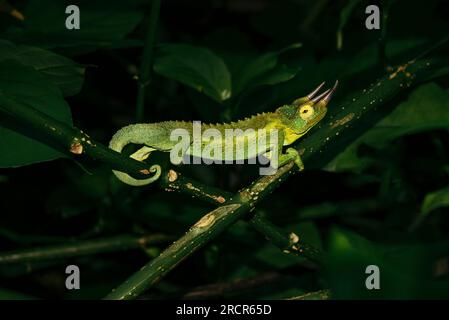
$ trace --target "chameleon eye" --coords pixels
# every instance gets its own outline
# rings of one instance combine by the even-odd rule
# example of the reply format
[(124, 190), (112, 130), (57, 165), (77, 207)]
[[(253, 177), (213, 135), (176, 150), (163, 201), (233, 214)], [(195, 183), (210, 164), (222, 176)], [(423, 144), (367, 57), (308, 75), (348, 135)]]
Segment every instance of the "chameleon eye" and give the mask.
[(300, 108), (299, 113), (300, 117), (304, 120), (306, 120), (312, 116), (313, 116), (314, 112), (314, 110), (312, 106), (308, 105), (305, 105)]

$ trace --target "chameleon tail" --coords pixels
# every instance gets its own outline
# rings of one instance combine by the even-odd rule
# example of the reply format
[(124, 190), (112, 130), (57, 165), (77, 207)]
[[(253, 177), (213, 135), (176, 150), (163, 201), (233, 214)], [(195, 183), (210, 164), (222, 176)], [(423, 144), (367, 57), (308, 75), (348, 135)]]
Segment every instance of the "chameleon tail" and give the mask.
[[(144, 144), (144, 138), (138, 133), (142, 132), (142, 124), (137, 124), (125, 127), (116, 132), (109, 143), (109, 147), (115, 151), (122, 153), (121, 152), (126, 145), (131, 143), (138, 144)], [(119, 171), (113, 170), (114, 175), (121, 181), (129, 185), (134, 186), (141, 186), (153, 183), (154, 181), (158, 180), (161, 175), (162, 170), (160, 165), (155, 164), (150, 167), (149, 172), (155, 174), (151, 177), (146, 179), (136, 179), (132, 177), (126, 173)], [(144, 147), (138, 151), (134, 154), (130, 156), (137, 160), (141, 161), (145, 160), (153, 149), (146, 147)], [(146, 150), (146, 152), (141, 152), (141, 150)]]

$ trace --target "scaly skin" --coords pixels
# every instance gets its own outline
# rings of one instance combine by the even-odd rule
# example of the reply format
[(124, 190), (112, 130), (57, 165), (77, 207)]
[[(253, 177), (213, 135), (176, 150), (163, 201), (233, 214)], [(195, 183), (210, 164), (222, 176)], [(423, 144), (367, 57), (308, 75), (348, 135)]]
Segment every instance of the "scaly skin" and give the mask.
[[(315, 96), (324, 84), (324, 82), (310, 94), (296, 100), (291, 104), (280, 107), (275, 112), (263, 113), (235, 122), (220, 124), (201, 124), (201, 132), (210, 129), (217, 129), (224, 138), (226, 129), (239, 129), (243, 131), (253, 128), (257, 134), (244, 136), (240, 138), (233, 137), (233, 143), (239, 142), (235, 139), (242, 139), (244, 151), (240, 157), (234, 152), (231, 159), (223, 150), (221, 154), (214, 155), (209, 160), (243, 160), (257, 156), (257, 154), (251, 154), (249, 150), (257, 150), (253, 148), (257, 142), (258, 137), (257, 133), (259, 129), (265, 129), (268, 137), (272, 130), (278, 130), (278, 138), (276, 142), (279, 156), (278, 167), (293, 159), (301, 171), (304, 169), (303, 163), (295, 148), (287, 148), (286, 153), (282, 153), (282, 147), (293, 143), (306, 133), (325, 116), (328, 102), (336, 88), (338, 81), (333, 88), (316, 97)], [(129, 125), (117, 131), (110, 141), (109, 147), (119, 153), (128, 144), (137, 144), (145, 146), (130, 156), (137, 160), (142, 161), (149, 157), (151, 152), (156, 150), (166, 152), (170, 152), (179, 142), (170, 140), (171, 132), (176, 129), (183, 129), (187, 131), (190, 137), (190, 141), (193, 141), (193, 123), (180, 121), (165, 121), (165, 122)], [(157, 180), (161, 174), (161, 166), (156, 164), (150, 167), (150, 172), (155, 173), (148, 179), (136, 179), (123, 172), (112, 170), (119, 180), (133, 186), (140, 186), (149, 184)], [(189, 148), (184, 154), (198, 157), (202, 157), (202, 151), (206, 145), (212, 146), (214, 141), (204, 141), (201, 135), (201, 149)], [(266, 150), (265, 156), (270, 158), (270, 150)], [(224, 140), (215, 143), (223, 144)]]

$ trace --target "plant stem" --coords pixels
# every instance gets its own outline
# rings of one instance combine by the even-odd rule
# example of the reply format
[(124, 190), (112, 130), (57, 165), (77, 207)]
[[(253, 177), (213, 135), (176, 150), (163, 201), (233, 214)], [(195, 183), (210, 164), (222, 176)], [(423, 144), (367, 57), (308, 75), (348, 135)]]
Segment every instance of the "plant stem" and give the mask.
[(58, 144), (65, 153), (70, 154), (75, 157), (80, 157), (85, 154), (95, 159), (110, 165), (115, 169), (126, 172), (136, 177), (144, 178), (146, 174), (151, 174), (149, 171), (149, 166), (144, 163), (122, 155), (103, 145), (92, 140), (90, 136), (81, 131), (47, 115), (33, 108), (6, 97), (3, 93), (0, 92), (0, 109), (9, 115), (19, 120), (22, 124), (34, 129), (39, 133), (48, 137)]
[(323, 261), (323, 253), (319, 250), (307, 243), (301, 240), (299, 236), (292, 232), (289, 234), (269, 221), (264, 218), (260, 212), (257, 212), (249, 222), (257, 231), (264, 235), (267, 239), (286, 253), (292, 253), (301, 256), (303, 256), (308, 259), (319, 264)]
[(192, 179), (185, 177), (178, 172), (172, 169), (170, 169), (167, 174), (162, 176), (159, 182), (160, 187), (166, 191), (173, 192), (184, 193), (193, 197), (198, 198), (204, 201), (212, 204), (219, 205), (223, 204), (232, 200), (233, 194), (229, 192), (222, 190), (218, 188), (208, 186), (201, 183)]
[(144, 118), (144, 107), (145, 103), (146, 89), (150, 83), (151, 79), (151, 71), (153, 63), (154, 50), (155, 36), (157, 28), (160, 10), (160, 0), (152, 0), (148, 24), (148, 28), (146, 31), (146, 35), (143, 53), (142, 61), (140, 67), (138, 79), (138, 89), (136, 109), (136, 122), (142, 122)]
[(158, 256), (143, 267), (108, 295), (104, 299), (118, 300), (129, 299), (133, 299), (144, 292), (157, 282), (182, 261), (195, 252), (224, 231), (235, 222), (241, 218), (249, 211), (253, 209), (257, 202), (262, 199), (273, 190), (281, 182), (280, 178), (287, 172), (291, 171), (293, 166), (292, 161), (278, 170), (274, 175), (264, 176), (259, 179), (250, 186), (240, 191), (230, 203), (221, 206), (213, 210), (201, 218), (196, 224), (191, 227), (187, 233), (176, 241)]
[(287, 299), (288, 300), (329, 300), (331, 297), (331, 291), (327, 289), (323, 290), (321, 290), (313, 292), (311, 292), (298, 296)]
[(279, 273), (271, 271), (271, 272), (262, 273), (252, 277), (245, 278), (241, 278), (231, 281), (227, 281), (204, 285), (197, 287), (195, 287), (181, 295), (180, 299), (185, 300), (211, 299), (224, 298), (235, 298), (236, 294), (243, 292), (247, 293), (252, 292), (256, 293), (260, 287), (264, 287), (271, 286), (276, 287), (276, 284), (282, 281), (285, 276), (284, 276)]
[(84, 241), (78, 241), (73, 243), (32, 248), (32, 249), (4, 252), (0, 254), (0, 264), (25, 263), (29, 262), (65, 258), (90, 255), (100, 253), (122, 251), (132, 249), (140, 249), (152, 244), (159, 244), (170, 240), (167, 236), (157, 234), (153, 235), (138, 236), (126, 235), (122, 235), (108, 238), (96, 239)]
[[(257, 231), (266, 237), (267, 239), (286, 253), (290, 253), (302, 256), (314, 262), (321, 262), (321, 252), (312, 246), (299, 240), (298, 236), (293, 233), (289, 234), (285, 232), (280, 228), (270, 222), (260, 214), (255, 214), (249, 221), (250, 225)], [(161, 180), (161, 187), (168, 191), (175, 191), (188, 194), (213, 204), (220, 205), (231, 202), (233, 198), (234, 194), (216, 188), (210, 187), (188, 178), (182, 176), (173, 170), (170, 170), (169, 174), (164, 176)]]

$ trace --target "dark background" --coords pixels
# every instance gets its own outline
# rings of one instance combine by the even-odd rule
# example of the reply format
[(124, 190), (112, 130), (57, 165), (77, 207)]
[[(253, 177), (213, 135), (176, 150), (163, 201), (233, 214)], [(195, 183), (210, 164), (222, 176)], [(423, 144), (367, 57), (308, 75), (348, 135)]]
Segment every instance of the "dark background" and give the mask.
[[(226, 298), (288, 298), (317, 290), (330, 289), (334, 298), (449, 298), (448, 188), (449, 106), (448, 76), (406, 91), (392, 107), (391, 118), (378, 127), (369, 130), (369, 137), (348, 136), (349, 141), (360, 141), (351, 151), (342, 149), (337, 161), (322, 170), (307, 170), (291, 178), (256, 208), (279, 227), (296, 233), (313, 245), (328, 252), (330, 257), (322, 269), (313, 268), (302, 258), (284, 254), (241, 220), (211, 243), (184, 262), (144, 296), (157, 299), (187, 297)], [(387, 72), (377, 57), (377, 44), (382, 32), (364, 28), (366, 1), (281, 1), (267, 0), (185, 1), (163, 0), (157, 34), (156, 65), (161, 43), (180, 43), (208, 48), (225, 62), (234, 80), (245, 66), (262, 54), (277, 51), (294, 43), (302, 42), (302, 47), (279, 54), (276, 68), (298, 70), (289, 80), (252, 87), (228, 101), (220, 103), (171, 77), (154, 72), (146, 97), (145, 122), (169, 120), (198, 120), (216, 122), (234, 120), (262, 111), (270, 111), (305, 94), (322, 81), (341, 80), (341, 86), (330, 106), (336, 105)], [(160, 234), (175, 240), (214, 206), (186, 196), (163, 191), (154, 186), (139, 188), (128, 187), (113, 178), (109, 167), (87, 158), (80, 163), (65, 158), (0, 170), (0, 248), (3, 252), (27, 249), (37, 250), (48, 245), (127, 234)], [(102, 4), (110, 9), (103, 19), (115, 26), (115, 13), (125, 10), (137, 12), (137, 18), (131, 18), (123, 37), (115, 39), (114, 28), (104, 30), (106, 41), (72, 39), (68, 31), (54, 38), (34, 32), (39, 27), (51, 29), (52, 20), (43, 25), (26, 24), (29, 17), (56, 12), (51, 1), (9, 1), (26, 15), (25, 22), (20, 22), (4, 13), (0, 13), (0, 38), (19, 44), (44, 48), (87, 66), (81, 92), (64, 98), (69, 103), (74, 125), (105, 145), (116, 130), (135, 121), (137, 83), (135, 79), (140, 63), (148, 15), (138, 15), (148, 11), (151, 2), (142, 0), (120, 5), (107, 2), (80, 2), (82, 30), (84, 12), (100, 10)], [(12, 298), (20, 294), (41, 298), (101, 298), (154, 257), (171, 242), (166, 241), (140, 250), (90, 254), (82, 257), (0, 265), (0, 298)], [(424, 51), (449, 33), (449, 7), (447, 1), (398, 1), (392, 1), (387, 21), (386, 50), (390, 65), (405, 61)], [(230, 166), (195, 166), (178, 168), (186, 175), (207, 184), (235, 192), (258, 177), (254, 166)], [(374, 264), (381, 266), (381, 291), (369, 293), (364, 287), (365, 265)], [(77, 264), (82, 271), (81, 290), (66, 291), (64, 269), (67, 264)], [(355, 3), (342, 29), (343, 45), (337, 50), (336, 35), (351, 2)], [(447, 47), (442, 47), (435, 55), (447, 58)], [(440, 191), (436, 197), (425, 198), (434, 191)], [(23, 33), (11, 32), (11, 28), (24, 29)]]

